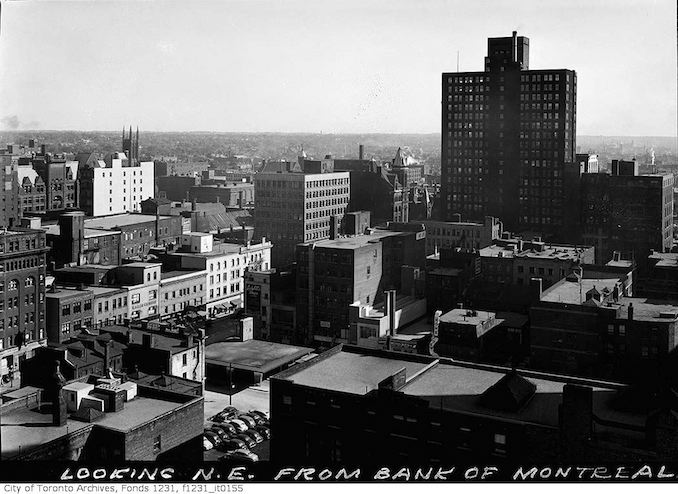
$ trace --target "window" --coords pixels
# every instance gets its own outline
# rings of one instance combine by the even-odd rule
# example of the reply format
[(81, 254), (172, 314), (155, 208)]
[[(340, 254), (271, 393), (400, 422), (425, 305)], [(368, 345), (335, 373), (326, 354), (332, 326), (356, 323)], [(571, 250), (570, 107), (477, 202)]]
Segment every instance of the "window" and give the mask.
[(462, 426), (458, 428), (459, 436), (458, 447), (461, 449), (470, 449), (471, 443), (471, 438), (472, 432), (471, 428)]
[(498, 454), (502, 454), (502, 455), (506, 453), (506, 434), (496, 433), (494, 435), (494, 452)]
[(131, 298), (132, 299), (132, 303), (139, 303), (140, 301), (140, 294), (136, 293), (137, 294), (133, 294)]
[(62, 334), (66, 334), (70, 333), (71, 325), (71, 323), (69, 322), (62, 324), (61, 332)]
[(619, 328), (619, 335), (621, 336), (625, 336), (625, 326), (624, 324), (620, 324), (618, 330)]
[(155, 300), (157, 297), (157, 290), (151, 290), (149, 293), (149, 300)]
[(613, 335), (614, 333), (614, 325), (612, 324), (608, 324), (607, 326), (607, 330), (608, 334)]
[(155, 455), (161, 451), (161, 436), (159, 435), (155, 437), (153, 444), (153, 451)]
[(185, 352), (182, 356), (182, 365), (185, 366), (187, 365), (187, 355)]

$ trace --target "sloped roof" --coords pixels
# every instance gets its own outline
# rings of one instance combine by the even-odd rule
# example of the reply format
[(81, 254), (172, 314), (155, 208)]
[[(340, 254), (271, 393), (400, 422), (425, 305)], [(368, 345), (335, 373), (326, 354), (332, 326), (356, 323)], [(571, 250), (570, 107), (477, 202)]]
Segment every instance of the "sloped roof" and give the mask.
[(83, 406), (78, 408), (76, 412), (70, 415), (70, 418), (80, 421), (90, 423), (94, 421), (98, 418), (103, 416), (105, 413), (90, 407), (85, 407)]
[(501, 378), (481, 395), (481, 404), (489, 408), (506, 411), (517, 411), (524, 407), (534, 395), (536, 390), (536, 385), (513, 370)]
[(42, 180), (35, 170), (34, 170), (32, 166), (18, 166), (17, 171), (18, 180), (19, 184), (24, 185), (24, 181), (28, 180), (32, 186), (38, 181), (42, 182)]
[(400, 147), (399, 147), (396, 153), (395, 157), (393, 161), (393, 166), (400, 167), (405, 166), (405, 164), (402, 151)]

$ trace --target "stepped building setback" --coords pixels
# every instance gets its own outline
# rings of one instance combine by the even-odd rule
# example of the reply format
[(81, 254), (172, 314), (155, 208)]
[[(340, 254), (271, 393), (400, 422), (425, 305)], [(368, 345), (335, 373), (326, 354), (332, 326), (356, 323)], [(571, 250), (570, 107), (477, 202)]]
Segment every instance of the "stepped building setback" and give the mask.
[(575, 227), (576, 215), (571, 215), (570, 205), (580, 170), (575, 158), (576, 116), (576, 73), (571, 70), (529, 70), (529, 39), (514, 32), (511, 37), (489, 38), (484, 72), (451, 72), (442, 74), (442, 219), (449, 221), (456, 212), (473, 221), (482, 221), (486, 215), (498, 217), (510, 231), (530, 231), (565, 237)]

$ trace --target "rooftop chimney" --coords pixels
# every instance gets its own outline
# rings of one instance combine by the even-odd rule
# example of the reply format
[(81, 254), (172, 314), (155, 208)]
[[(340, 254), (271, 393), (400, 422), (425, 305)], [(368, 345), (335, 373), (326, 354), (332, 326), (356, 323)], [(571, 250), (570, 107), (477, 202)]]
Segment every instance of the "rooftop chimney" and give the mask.
[(54, 361), (54, 371), (46, 388), (47, 398), (51, 402), (52, 412), (52, 425), (57, 426), (62, 426), (66, 425), (67, 419), (67, 407), (65, 398), (64, 398), (62, 389), (66, 381), (60, 370), (60, 362), (57, 360)]
[(151, 348), (155, 347), (155, 335), (147, 333), (144, 333), (142, 337), (142, 343), (144, 347)]
[(517, 31), (513, 31), (512, 34), (512, 62), (517, 62)]
[(395, 333), (396, 319), (395, 321), (396, 303), (396, 290), (386, 290), (385, 293), (385, 310), (388, 317), (389, 327), (388, 325), (389, 336), (393, 336)]
[(359, 160), (363, 160), (364, 158), (364, 148), (363, 144), (359, 144)]
[(628, 307), (628, 320), (631, 321), (633, 320), (634, 314), (634, 308), (632, 303), (630, 303)]

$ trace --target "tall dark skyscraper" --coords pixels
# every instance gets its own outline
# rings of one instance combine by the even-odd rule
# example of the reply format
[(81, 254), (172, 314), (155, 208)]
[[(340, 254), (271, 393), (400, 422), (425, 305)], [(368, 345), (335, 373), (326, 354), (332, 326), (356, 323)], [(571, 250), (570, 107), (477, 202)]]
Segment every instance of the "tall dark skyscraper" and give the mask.
[(481, 220), (486, 216), (497, 216), (503, 221), (506, 228), (515, 232), (528, 231), (555, 237), (574, 235), (576, 220), (575, 207), (568, 203), (576, 200), (578, 169), (575, 158), (576, 112), (576, 73), (571, 70), (529, 70), (529, 39), (514, 32), (511, 37), (489, 38), (484, 72), (442, 73), (442, 219), (451, 220), (456, 212), (469, 220)]

